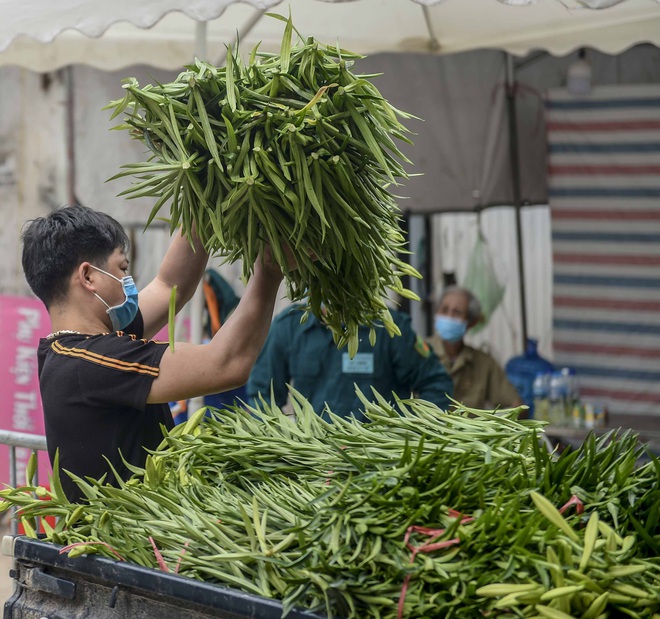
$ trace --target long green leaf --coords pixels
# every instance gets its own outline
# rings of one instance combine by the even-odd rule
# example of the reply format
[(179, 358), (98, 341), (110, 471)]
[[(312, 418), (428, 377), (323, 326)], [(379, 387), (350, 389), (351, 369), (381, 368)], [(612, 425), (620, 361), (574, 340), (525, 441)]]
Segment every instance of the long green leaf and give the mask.
[(193, 95), (195, 100), (200, 122), (202, 127), (207, 146), (218, 168), (223, 169), (223, 167), (219, 157), (215, 136), (211, 127), (204, 102), (198, 88), (194, 87), (193, 90)]
[(169, 347), (172, 352), (174, 352), (175, 342), (175, 326), (176, 312), (177, 290), (177, 286), (174, 285), (171, 291), (168, 312), (168, 333)]

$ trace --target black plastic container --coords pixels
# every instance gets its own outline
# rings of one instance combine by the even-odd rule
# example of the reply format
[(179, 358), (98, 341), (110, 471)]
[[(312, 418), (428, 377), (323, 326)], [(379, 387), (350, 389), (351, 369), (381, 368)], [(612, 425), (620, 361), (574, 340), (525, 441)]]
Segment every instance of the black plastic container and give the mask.
[[(20, 536), (3, 540), (3, 553), (14, 555), (15, 565), (11, 574), (17, 584), (15, 593), (5, 602), (3, 619), (199, 619), (211, 617), (221, 619), (281, 619), (283, 606), (277, 601), (252, 595), (230, 588), (206, 583), (129, 563), (91, 556), (84, 556), (71, 559), (65, 554), (59, 555), (60, 546)], [(318, 615), (293, 609), (286, 619), (324, 619)]]

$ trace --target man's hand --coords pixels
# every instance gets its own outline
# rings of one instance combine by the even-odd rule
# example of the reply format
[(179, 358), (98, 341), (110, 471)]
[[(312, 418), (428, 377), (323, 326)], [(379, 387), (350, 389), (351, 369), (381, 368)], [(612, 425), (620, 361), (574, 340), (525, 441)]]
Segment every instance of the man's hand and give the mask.
[[(262, 268), (265, 274), (272, 277), (283, 277), (282, 269), (275, 259), (273, 250), (269, 244), (265, 244), (264, 249), (257, 259), (255, 266), (255, 273), (258, 266)], [(298, 264), (289, 244), (285, 242), (281, 245), (287, 262), (289, 272), (298, 268)]]

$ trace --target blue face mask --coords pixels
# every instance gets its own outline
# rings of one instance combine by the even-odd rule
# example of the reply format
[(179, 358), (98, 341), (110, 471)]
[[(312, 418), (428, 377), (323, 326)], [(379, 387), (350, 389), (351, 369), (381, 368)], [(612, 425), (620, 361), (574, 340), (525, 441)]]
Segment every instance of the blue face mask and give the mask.
[(132, 276), (125, 276), (121, 279), (97, 267), (90, 265), (94, 269), (116, 280), (121, 283), (125, 296), (124, 302), (118, 305), (112, 307), (96, 293), (93, 294), (108, 308), (106, 312), (110, 317), (113, 329), (117, 331), (120, 331), (127, 327), (136, 317), (138, 309), (138, 290), (133, 280)]
[(436, 315), (434, 321), (436, 333), (444, 340), (451, 343), (459, 341), (464, 337), (467, 330), (467, 323), (461, 320), (442, 315)]

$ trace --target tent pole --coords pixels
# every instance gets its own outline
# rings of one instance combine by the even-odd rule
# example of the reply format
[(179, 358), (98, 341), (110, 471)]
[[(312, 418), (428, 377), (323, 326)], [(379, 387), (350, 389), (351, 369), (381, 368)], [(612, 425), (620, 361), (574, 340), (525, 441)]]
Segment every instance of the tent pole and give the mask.
[(516, 112), (516, 84), (513, 57), (505, 52), (506, 64), (506, 88), (507, 110), (509, 133), (509, 150), (511, 169), (511, 175), (516, 225), (517, 255), (519, 282), (522, 346), (522, 350), (525, 351), (527, 340), (527, 326), (526, 293), (523, 251), (523, 239), (521, 217), (522, 200), (521, 195), (521, 182), (518, 140), (518, 132)]
[[(409, 211), (402, 212), (401, 221), (401, 228), (408, 244), (410, 243), (410, 219), (411, 215)], [(411, 303), (410, 299), (403, 297), (399, 297), (399, 306), (400, 310), (410, 315)], [(404, 253), (397, 256), (409, 265), (411, 262), (411, 255)], [(404, 288), (410, 288), (410, 276), (406, 275), (401, 278)]]
[(207, 22), (205, 21), (195, 23), (195, 41), (194, 56), (204, 61), (207, 59)]
[[(203, 339), (203, 323), (204, 301), (203, 288), (200, 282), (189, 304), (190, 318), (190, 332), (189, 341), (193, 344), (201, 344)], [(195, 35), (195, 50), (194, 55), (201, 60), (205, 61), (207, 56), (207, 22), (196, 22)], [(204, 397), (191, 398), (188, 404), (189, 408), (189, 414), (198, 410), (204, 406)]]
[(73, 205), (77, 203), (76, 194), (76, 172), (75, 149), (75, 117), (74, 110), (75, 100), (74, 85), (73, 66), (69, 66), (64, 69), (64, 73), (66, 84), (66, 136), (67, 142), (66, 146), (67, 154), (67, 198), (69, 205)]
[(425, 21), (429, 35), (429, 51), (438, 51), (440, 48), (440, 44), (438, 39), (435, 33), (429, 7), (423, 4), (422, 8), (424, 16)]
[(433, 335), (433, 324), (434, 294), (435, 289), (433, 275), (433, 245), (432, 241), (433, 229), (432, 214), (424, 213), (424, 262), (425, 268), (423, 274), (424, 279), (422, 283), (424, 294), (423, 302), (425, 322), (425, 335)]

